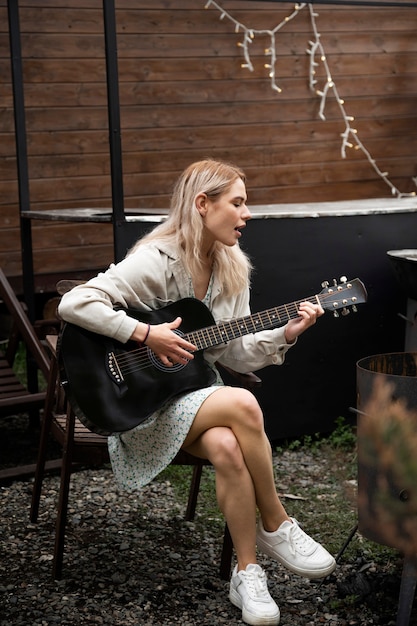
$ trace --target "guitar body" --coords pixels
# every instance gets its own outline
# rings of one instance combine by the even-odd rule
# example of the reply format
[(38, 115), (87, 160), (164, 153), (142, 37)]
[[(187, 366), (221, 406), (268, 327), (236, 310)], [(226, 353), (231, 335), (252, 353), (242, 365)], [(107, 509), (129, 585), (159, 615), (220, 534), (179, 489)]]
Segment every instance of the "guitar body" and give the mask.
[[(58, 344), (58, 358), (61, 380), (76, 416), (88, 428), (94, 432), (105, 435), (130, 430), (144, 421), (153, 413), (178, 394), (209, 386), (215, 381), (215, 374), (205, 361), (203, 349), (195, 352), (194, 357), (187, 365), (175, 365), (171, 368), (163, 366), (148, 347), (140, 348), (140, 367), (128, 367), (129, 372), (123, 374), (123, 380), (117, 382), (111, 370), (112, 354), (116, 355), (118, 360), (128, 363), (130, 356), (138, 352), (138, 344), (134, 342), (124, 344), (100, 334), (93, 333), (73, 324), (65, 323)], [(126, 308), (127, 315), (146, 323), (155, 324), (172, 321), (180, 315), (183, 320), (179, 330), (182, 335), (215, 323), (210, 311), (200, 300), (188, 298), (149, 313)]]

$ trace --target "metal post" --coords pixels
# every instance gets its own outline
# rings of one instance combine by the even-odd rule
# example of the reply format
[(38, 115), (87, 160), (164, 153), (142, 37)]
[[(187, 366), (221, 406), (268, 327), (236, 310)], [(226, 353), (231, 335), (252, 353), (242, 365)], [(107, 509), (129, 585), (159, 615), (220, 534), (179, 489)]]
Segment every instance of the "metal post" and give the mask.
[[(29, 319), (33, 323), (36, 317), (35, 306), (34, 274), (32, 241), (31, 220), (22, 218), (22, 211), (30, 211), (29, 180), (27, 150), (24, 95), (19, 15), (18, 0), (8, 0), (8, 13), (13, 91), (16, 150), (20, 221), (21, 252), (23, 283), (23, 293)], [(26, 363), (27, 385), (28, 389), (33, 392), (38, 392), (38, 371), (36, 363), (31, 355), (27, 354)], [(39, 421), (38, 411), (29, 411), (30, 424), (35, 427)]]
[(115, 260), (119, 261), (125, 255), (118, 236), (118, 231), (125, 222), (122, 159), (120, 117), (119, 86), (118, 74), (117, 43), (115, 9), (114, 0), (103, 0), (103, 10), (105, 37), (105, 46), (107, 81), (108, 113), (111, 171), (113, 226), (114, 250)]
[(20, 217), (20, 227), (22, 258), (23, 287), (24, 297), (28, 310), (29, 319), (33, 322), (35, 317), (34, 280), (31, 220), (22, 218), (22, 211), (30, 210), (29, 182), (26, 133), (25, 112), (20, 31), (18, 0), (8, 0), (9, 31), (13, 88), (14, 114), (17, 164)]

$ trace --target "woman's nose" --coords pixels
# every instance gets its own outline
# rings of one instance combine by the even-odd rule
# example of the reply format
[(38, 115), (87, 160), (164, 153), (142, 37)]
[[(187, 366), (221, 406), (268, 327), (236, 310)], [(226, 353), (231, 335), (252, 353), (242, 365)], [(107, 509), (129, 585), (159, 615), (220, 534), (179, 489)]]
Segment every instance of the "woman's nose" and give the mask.
[(245, 204), (245, 208), (242, 218), (247, 221), (251, 219), (252, 218), (252, 214), (251, 214), (249, 209)]

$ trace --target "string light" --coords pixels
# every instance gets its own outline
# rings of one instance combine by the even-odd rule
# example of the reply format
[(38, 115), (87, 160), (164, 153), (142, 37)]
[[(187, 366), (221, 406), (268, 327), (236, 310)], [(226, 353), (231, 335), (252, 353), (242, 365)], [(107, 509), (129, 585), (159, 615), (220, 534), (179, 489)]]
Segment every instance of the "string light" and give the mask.
[[(309, 42), (311, 47), (306, 51), (310, 56), (309, 86), (311, 90), (315, 92), (320, 99), (319, 116), (324, 122), (325, 118), (325, 113), (326, 99), (329, 91), (331, 90), (335, 98), (345, 124), (345, 130), (341, 135), (342, 139), (341, 152), (342, 158), (346, 158), (346, 148), (353, 148), (361, 150), (374, 170), (384, 181), (391, 188), (391, 194), (396, 197), (415, 196), (415, 192), (407, 193), (402, 193), (398, 189), (388, 178), (388, 172), (381, 171), (369, 152), (359, 138), (357, 129), (350, 124), (354, 121), (354, 117), (347, 115), (344, 100), (340, 97), (329, 68), (326, 55), (320, 39), (320, 35), (317, 28), (316, 19), (318, 14), (314, 12), (311, 4), (308, 4), (311, 22), (314, 34), (314, 40)], [(326, 77), (326, 82), (324, 86), (321, 90), (315, 87), (317, 82), (315, 78), (316, 73), (315, 68), (320, 64), (323, 66)], [(321, 60), (319, 62), (315, 61), (317, 57)]]
[(270, 40), (270, 45), (265, 50), (265, 55), (269, 60), (264, 64), (264, 68), (268, 70), (268, 76), (270, 80), (271, 88), (276, 92), (281, 93), (282, 89), (278, 84), (276, 78), (276, 42), (275, 35), (280, 30), (291, 20), (296, 17), (301, 10), (306, 6), (306, 3), (296, 4), (291, 14), (287, 16), (273, 29), (262, 30), (249, 28), (234, 18), (214, 0), (208, 0), (205, 6), (205, 10), (212, 6), (220, 12), (220, 20), (226, 18), (234, 24), (236, 33), (242, 30), (244, 39), (236, 44), (242, 48), (245, 62), (241, 64), (242, 68), (253, 72), (254, 68), (251, 60), (249, 47), (256, 36), (261, 35), (268, 36)]
[[(308, 7), (314, 37), (309, 43), (309, 47), (306, 51), (310, 58), (309, 65), (309, 88), (320, 100), (319, 110), (318, 114), (321, 120), (326, 121), (325, 111), (328, 95), (332, 94), (335, 98), (345, 125), (345, 129), (341, 134), (342, 141), (341, 146), (341, 157), (346, 158), (348, 149), (361, 150), (376, 173), (390, 187), (392, 196), (403, 197), (415, 196), (417, 192), (403, 193), (389, 180), (389, 173), (380, 169), (371, 155), (359, 138), (357, 129), (350, 124), (355, 121), (354, 117), (347, 114), (344, 100), (340, 97), (334, 80), (331, 74), (325, 51), (322, 45), (316, 22), (318, 15), (313, 8), (312, 4), (303, 3), (295, 5), (293, 11), (288, 15), (273, 29), (260, 30), (249, 28), (234, 18), (214, 0), (208, 0), (205, 6), (206, 9), (213, 7), (219, 11), (221, 20), (226, 19), (234, 24), (236, 33), (243, 32), (243, 39), (237, 45), (243, 50), (244, 62), (241, 67), (250, 71), (254, 71), (250, 53), (250, 46), (257, 35), (267, 35), (270, 39), (270, 46), (264, 50), (268, 59), (264, 64), (264, 68), (268, 70), (271, 88), (278, 93), (282, 93), (282, 88), (278, 84), (276, 76), (276, 34), (306, 7)], [(319, 89), (316, 70), (319, 66), (323, 67), (325, 75), (324, 83)], [(413, 182), (417, 187), (417, 177), (413, 177)]]

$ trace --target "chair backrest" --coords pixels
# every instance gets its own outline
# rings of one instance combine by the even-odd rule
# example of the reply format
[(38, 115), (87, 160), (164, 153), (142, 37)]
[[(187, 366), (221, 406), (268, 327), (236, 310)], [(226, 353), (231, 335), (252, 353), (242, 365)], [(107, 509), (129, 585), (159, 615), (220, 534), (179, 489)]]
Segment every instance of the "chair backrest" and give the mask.
[(34, 359), (37, 365), (42, 372), (46, 379), (48, 378), (50, 363), (48, 356), (37, 335), (32, 324), (29, 319), (24, 309), (22, 304), (18, 299), (3, 271), (0, 268), (0, 296), (7, 308), (9, 313), (21, 336), (27, 348)]

